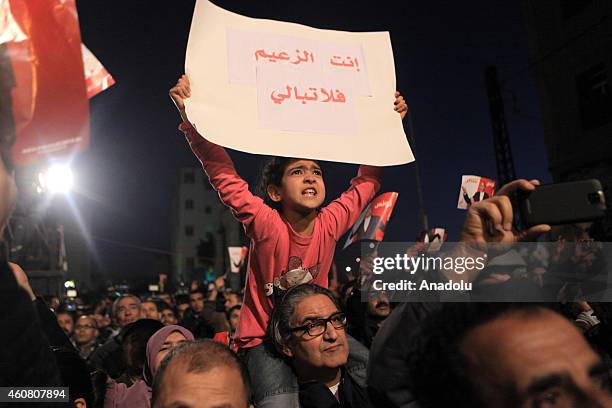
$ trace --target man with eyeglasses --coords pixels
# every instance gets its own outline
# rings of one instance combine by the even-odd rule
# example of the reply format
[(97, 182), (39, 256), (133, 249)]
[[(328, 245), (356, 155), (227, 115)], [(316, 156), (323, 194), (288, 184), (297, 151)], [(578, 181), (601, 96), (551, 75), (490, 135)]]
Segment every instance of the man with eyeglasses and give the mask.
[(276, 351), (288, 361), (296, 375), (299, 385), (300, 406), (304, 408), (313, 407), (371, 407), (364, 385), (354, 367), (347, 368), (349, 353), (349, 342), (345, 329), (347, 321), (332, 293), (328, 290), (312, 284), (302, 284), (290, 289), (274, 310), (269, 323), (268, 333)]
[(93, 351), (99, 346), (98, 339), (99, 333), (96, 320), (92, 316), (84, 315), (77, 320), (74, 332), (73, 339), (79, 351), (79, 355), (85, 360), (87, 360)]

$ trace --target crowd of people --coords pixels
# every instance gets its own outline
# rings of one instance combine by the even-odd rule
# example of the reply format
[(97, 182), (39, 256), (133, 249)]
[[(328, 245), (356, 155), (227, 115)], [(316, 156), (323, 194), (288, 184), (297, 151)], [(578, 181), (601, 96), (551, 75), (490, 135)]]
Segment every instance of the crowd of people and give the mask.
[[(128, 293), (105, 294), (89, 301), (76, 299), (69, 304), (37, 296), (29, 284), (26, 272), (11, 262), (4, 247), (0, 266), (1, 324), (5, 331), (0, 349), (0, 386), (69, 387), (69, 406), (120, 407), (213, 407), (318, 408), (347, 407), (612, 407), (611, 381), (612, 363), (612, 307), (572, 298), (564, 304), (397, 302), (387, 293), (366, 288), (368, 268), (340, 287), (329, 285), (329, 276), (337, 240), (352, 227), (359, 215), (381, 186), (381, 169), (362, 165), (347, 191), (324, 207), (325, 183), (320, 163), (309, 159), (273, 158), (264, 168), (258, 197), (237, 173), (226, 150), (201, 136), (186, 116), (184, 100), (190, 96), (189, 80), (185, 75), (169, 92), (183, 120), (180, 127), (223, 203), (230, 208), (251, 241), (245, 286), (241, 292), (230, 291), (221, 277), (206, 284), (193, 284), (188, 293), (160, 293), (154, 296)], [(537, 180), (516, 180), (501, 188), (494, 197), (485, 197), (468, 208), (459, 240), (467, 244), (447, 256), (486, 255), (490, 244), (510, 244), (520, 240), (531, 241), (552, 231), (548, 224), (517, 231), (513, 222), (513, 195), (537, 189)], [(4, 226), (15, 198), (9, 160), (5, 154), (0, 169), (0, 220)], [(436, 270), (438, 282), (495, 280), (502, 284), (517, 278), (496, 273), (485, 277), (475, 267), (459, 274), (451, 270)], [(394, 110), (403, 117), (408, 109), (402, 97), (396, 92)], [(4, 141), (3, 153), (11, 146)]]

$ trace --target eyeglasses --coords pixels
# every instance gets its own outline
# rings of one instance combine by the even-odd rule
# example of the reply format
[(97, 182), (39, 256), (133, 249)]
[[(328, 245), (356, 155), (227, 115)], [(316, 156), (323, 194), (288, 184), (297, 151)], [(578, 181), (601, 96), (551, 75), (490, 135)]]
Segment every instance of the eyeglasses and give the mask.
[(325, 319), (317, 319), (305, 325), (299, 327), (291, 328), (289, 331), (292, 333), (299, 331), (306, 331), (310, 336), (315, 337), (322, 335), (325, 331), (327, 327), (327, 322), (331, 323), (334, 328), (338, 330), (342, 330), (346, 327), (347, 323), (347, 318), (344, 313), (338, 312)]
[(75, 329), (95, 329), (97, 328), (93, 325), (89, 324), (84, 325), (78, 324), (75, 327)]

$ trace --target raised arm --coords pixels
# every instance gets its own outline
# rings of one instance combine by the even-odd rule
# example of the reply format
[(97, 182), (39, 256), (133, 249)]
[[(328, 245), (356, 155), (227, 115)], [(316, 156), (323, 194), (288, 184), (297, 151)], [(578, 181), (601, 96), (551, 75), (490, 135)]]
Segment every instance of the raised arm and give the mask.
[[(494, 197), (475, 203), (469, 207), (460, 235), (460, 240), (461, 245), (457, 245), (444, 256), (456, 258), (477, 258), (487, 253), (489, 245), (510, 244), (521, 241), (527, 242), (535, 240), (539, 235), (550, 231), (550, 225), (540, 224), (521, 231), (515, 229), (513, 225), (513, 206), (511, 198), (515, 197), (518, 191), (532, 191), (540, 184), (538, 180), (529, 180), (519, 179), (508, 183), (499, 190)], [(442, 279), (454, 282), (473, 282), (480, 274), (482, 268), (475, 267), (458, 274), (452, 269), (442, 269), (440, 273)]]
[(367, 205), (373, 198), (380, 188), (380, 182), (382, 173), (382, 169), (378, 167), (361, 165), (357, 177), (352, 179), (350, 188), (343, 193), (340, 197), (333, 201), (321, 211), (321, 216), (324, 223), (328, 229), (328, 233), (332, 234), (337, 241), (357, 220), (360, 214)]
[[(359, 169), (357, 177), (351, 180), (351, 187), (346, 191), (337, 199), (331, 202), (328, 206), (323, 209), (321, 215), (326, 225), (330, 228), (329, 232), (338, 240), (357, 220), (359, 215), (378, 191), (380, 187), (382, 172), (382, 168), (373, 166), (361, 165)], [(400, 93), (395, 92), (394, 110), (399, 113), (403, 120), (408, 110), (407, 105)]]
[(250, 192), (248, 185), (237, 173), (230, 157), (224, 148), (209, 141), (202, 137), (188, 120), (185, 110), (184, 99), (190, 97), (191, 93), (188, 78), (183, 75), (169, 93), (178, 110), (183, 122), (178, 129), (183, 131), (192, 150), (201, 163), (204, 170), (208, 177), (213, 188), (217, 191), (222, 202), (231, 209), (235, 217), (243, 224), (248, 235), (262, 238), (269, 233), (268, 229), (272, 223), (266, 222), (268, 218), (274, 216), (275, 212), (264, 204), (263, 200)]

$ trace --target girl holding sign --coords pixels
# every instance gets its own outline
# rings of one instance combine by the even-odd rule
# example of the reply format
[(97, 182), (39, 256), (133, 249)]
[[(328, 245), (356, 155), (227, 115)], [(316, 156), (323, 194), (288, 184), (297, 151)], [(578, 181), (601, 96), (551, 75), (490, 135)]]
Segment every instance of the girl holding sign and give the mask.
[[(275, 157), (265, 166), (262, 176), (263, 198), (254, 195), (245, 181), (237, 174), (232, 161), (224, 148), (208, 141), (199, 134), (189, 121), (185, 112), (184, 99), (190, 97), (189, 79), (184, 74), (170, 91), (170, 95), (180, 113), (183, 122), (180, 127), (222, 202), (232, 210), (234, 215), (243, 225), (250, 242), (249, 259), (242, 312), (236, 335), (236, 342), (246, 355), (248, 367), (252, 377), (255, 403), (259, 406), (297, 407), (297, 382), (287, 364), (269, 355), (263, 343), (270, 315), (275, 304), (290, 287), (303, 283), (311, 283), (324, 287), (328, 287), (328, 272), (331, 266), (337, 241), (354, 223), (361, 212), (379, 189), (381, 168), (361, 165), (357, 176), (351, 180), (351, 186), (338, 198), (321, 209), (326, 193), (322, 169), (316, 161), (303, 159)], [(408, 110), (403, 98), (396, 92), (395, 109), (403, 118)]]

